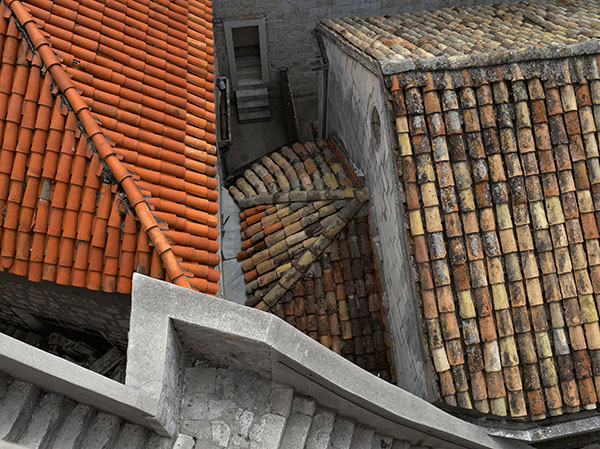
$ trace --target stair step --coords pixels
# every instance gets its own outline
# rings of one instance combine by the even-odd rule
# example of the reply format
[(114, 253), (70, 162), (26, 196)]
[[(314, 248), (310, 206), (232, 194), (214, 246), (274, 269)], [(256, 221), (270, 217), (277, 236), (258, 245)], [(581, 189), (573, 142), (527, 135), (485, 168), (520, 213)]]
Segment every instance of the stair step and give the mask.
[(56, 433), (56, 438), (53, 445), (51, 447), (54, 449), (76, 449), (81, 447), (81, 442), (84, 437), (89, 424), (92, 420), (95, 413), (94, 409), (86, 405), (78, 404), (70, 412)]
[(312, 420), (311, 416), (299, 413), (292, 413), (289, 417), (286, 426), (280, 447), (283, 449), (290, 448), (304, 448), (306, 443)]
[(329, 449), (350, 449), (352, 438), (353, 432), (355, 427), (355, 423), (351, 420), (338, 415), (336, 417), (332, 432), (330, 438)]
[(253, 425), (249, 433), (249, 437), (251, 441), (251, 447), (255, 447), (263, 449), (276, 449), (280, 448), (281, 443), (283, 436), (286, 423), (286, 418), (281, 416), (270, 413), (265, 413), (260, 419), (260, 421)]
[(373, 438), (371, 449), (392, 449), (393, 437), (383, 435), (376, 433)]
[(130, 423), (126, 423), (119, 434), (117, 441), (115, 445), (115, 449), (145, 449), (145, 443), (148, 433), (148, 431), (144, 428)]
[(30, 449), (38, 449), (48, 447), (49, 443), (54, 439), (56, 430), (75, 405), (64, 398), (64, 396), (52, 393), (47, 393), (42, 395), (40, 400), (36, 408), (33, 413), (26, 430), (18, 443)]
[(315, 401), (311, 398), (304, 397), (300, 396), (295, 396), (293, 400), (291, 413), (298, 413), (306, 415), (312, 417), (314, 414), (316, 409), (316, 405)]
[(90, 425), (83, 440), (81, 447), (83, 449), (106, 449), (113, 448), (119, 432), (121, 424), (120, 418), (106, 413), (100, 412), (95, 416)]
[(313, 417), (306, 444), (306, 449), (327, 449), (329, 443), (335, 420), (335, 414), (331, 411), (318, 407)]
[(254, 100), (266, 97), (268, 97), (268, 92), (267, 88), (263, 87), (264, 88), (254, 88), (238, 89), (236, 92), (236, 101), (240, 102), (241, 101), (247, 101)]
[(0, 403), (0, 440), (16, 441), (25, 429), (28, 423), (32, 413), (36, 406), (39, 394), (39, 390), (29, 383), (13, 380), (9, 385)]
[(293, 402), (294, 396), (294, 389), (286, 387), (273, 387), (270, 394), (268, 406), (267, 411), (287, 418), (290, 414)]
[(243, 112), (238, 111), (238, 118), (241, 123), (246, 123), (264, 121), (269, 121), (271, 118), (270, 109), (266, 109), (263, 110), (247, 112), (241, 113)]
[(264, 98), (250, 100), (238, 101), (237, 106), (238, 112), (256, 110), (267, 108), (269, 108), (269, 103), (268, 96)]
[(354, 428), (350, 449), (363, 449), (371, 447), (375, 432), (373, 429), (369, 429), (359, 425)]

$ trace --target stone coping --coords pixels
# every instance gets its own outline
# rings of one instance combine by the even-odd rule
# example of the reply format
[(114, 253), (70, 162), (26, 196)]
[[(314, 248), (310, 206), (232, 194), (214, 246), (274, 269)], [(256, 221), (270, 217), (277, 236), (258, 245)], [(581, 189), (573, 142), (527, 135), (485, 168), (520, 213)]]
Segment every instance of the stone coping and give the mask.
[(543, 427), (513, 428), (485, 427), (462, 420), (413, 395), (367, 372), (321, 345), (276, 316), (135, 273), (133, 281), (132, 312), (126, 381), (124, 385), (0, 333), (0, 366), (3, 372), (33, 384), (42, 389), (62, 394), (75, 401), (90, 405), (151, 429), (164, 436), (176, 434), (179, 405), (183, 352), (195, 357), (200, 356), (224, 365), (251, 370), (264, 377), (292, 386), (298, 393), (314, 397), (324, 406), (332, 408), (383, 434), (429, 446), (502, 449), (531, 447), (524, 442), (537, 442), (597, 430), (600, 419), (595, 417)]
[(157, 348), (167, 346), (174, 328), (185, 352), (222, 364), (251, 370), (262, 376), (290, 385), (298, 392), (316, 398), (321, 405), (335, 409), (382, 433), (428, 446), (484, 448), (526, 448), (526, 444), (490, 436), (487, 429), (452, 416), (420, 398), (376, 377), (329, 350), (280, 319), (270, 314), (220, 299), (201, 294), (141, 275), (135, 274), (133, 280), (132, 303), (133, 310), (126, 384), (139, 387), (151, 396), (160, 395), (169, 358), (157, 353)]

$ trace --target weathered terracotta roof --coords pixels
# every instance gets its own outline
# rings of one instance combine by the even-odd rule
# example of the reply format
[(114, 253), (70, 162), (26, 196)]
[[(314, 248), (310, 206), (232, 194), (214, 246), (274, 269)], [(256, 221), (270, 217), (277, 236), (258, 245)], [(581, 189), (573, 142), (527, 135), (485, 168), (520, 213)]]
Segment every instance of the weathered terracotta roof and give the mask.
[(329, 30), (349, 45), (377, 60), (418, 60), (434, 58), (441, 59), (440, 66), (487, 54), (498, 61), (503, 57), (513, 57), (509, 54), (527, 49), (545, 47), (556, 50), (563, 47), (600, 38), (600, 15), (596, 3), (585, 0), (542, 0), (490, 5), (472, 5), (428, 11), (418, 11), (401, 14), (386, 15), (381, 17), (328, 19), (322, 22), (322, 27)]
[(336, 152), (322, 140), (317, 145), (310, 143), (285, 148), (264, 157), (245, 172), (229, 190), (241, 207), (242, 251), (239, 255), (247, 284), (248, 305), (273, 312), (324, 345), (377, 375), (391, 381), (392, 376), (379, 283), (366, 210), (363, 206), (368, 199), (368, 193), (348, 171)]
[(428, 342), (443, 398), (452, 405), (519, 419), (537, 419), (596, 408), (600, 389), (600, 334), (598, 308), (600, 297), (600, 164), (597, 135), (600, 124), (600, 74), (597, 55), (439, 73), (398, 75), (389, 78), (398, 135), (398, 169), (404, 188), (408, 232), (425, 321)]
[(140, 1), (120, 2), (57, 0), (37, 0), (26, 2), (7, 0), (0, 2), (0, 142), (0, 200), (2, 204), (1, 251), (3, 269), (36, 281), (42, 280), (106, 291), (130, 292), (133, 270), (214, 294), (217, 290), (217, 193), (214, 112), (211, 10), (209, 1)]

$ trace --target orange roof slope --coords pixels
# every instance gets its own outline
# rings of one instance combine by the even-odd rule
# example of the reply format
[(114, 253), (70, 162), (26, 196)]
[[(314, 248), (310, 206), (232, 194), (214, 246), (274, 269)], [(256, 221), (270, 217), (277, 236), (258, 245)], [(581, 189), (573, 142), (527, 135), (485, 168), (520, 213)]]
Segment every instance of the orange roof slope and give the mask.
[(0, 151), (1, 259), (3, 269), (36, 281), (42, 280), (106, 291), (130, 292), (133, 270), (210, 293), (216, 293), (219, 274), (214, 268), (218, 263), (216, 152), (215, 145), (211, 11), (209, 2), (113, 2), (68, 0), (21, 2), (12, 0), (0, 3)]
[(382, 298), (365, 204), (368, 200), (368, 193), (345, 167), (335, 151), (322, 140), (316, 143), (296, 144), (265, 156), (244, 172), (230, 191), (241, 208), (242, 250), (238, 255), (245, 273), (247, 300), (246, 305), (270, 311), (337, 353), (342, 355), (365, 369), (387, 380), (392, 380), (393, 374), (390, 360)]

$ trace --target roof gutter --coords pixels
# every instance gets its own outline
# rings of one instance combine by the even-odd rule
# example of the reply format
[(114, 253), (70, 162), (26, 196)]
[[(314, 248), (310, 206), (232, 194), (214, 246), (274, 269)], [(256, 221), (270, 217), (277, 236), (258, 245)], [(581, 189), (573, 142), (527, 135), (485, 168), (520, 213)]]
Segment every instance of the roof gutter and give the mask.
[(169, 278), (174, 284), (191, 289), (168, 240), (161, 230), (158, 223), (138, 186), (135, 182), (132, 175), (122, 164), (93, 116), (89, 107), (77, 90), (52, 49), (49, 43), (38, 27), (33, 18), (21, 2), (17, 0), (4, 0), (12, 13), (22, 31), (26, 36), (31, 49), (39, 55), (62, 95), (63, 99), (68, 106), (76, 115), (82, 127), (88, 141), (93, 144), (102, 160), (110, 169), (117, 181), (123, 189), (140, 222), (143, 229), (159, 254)]

